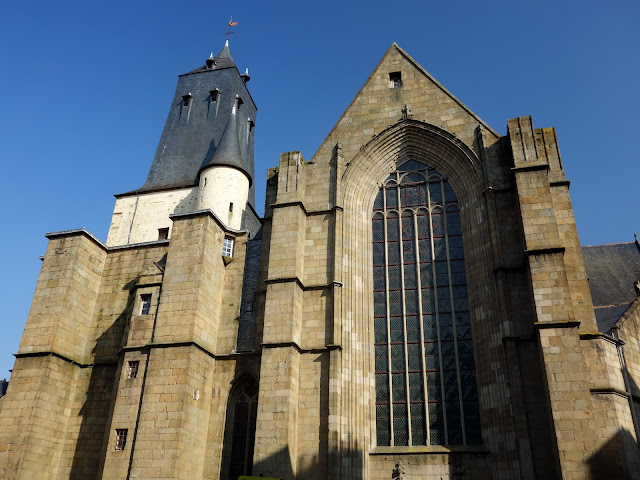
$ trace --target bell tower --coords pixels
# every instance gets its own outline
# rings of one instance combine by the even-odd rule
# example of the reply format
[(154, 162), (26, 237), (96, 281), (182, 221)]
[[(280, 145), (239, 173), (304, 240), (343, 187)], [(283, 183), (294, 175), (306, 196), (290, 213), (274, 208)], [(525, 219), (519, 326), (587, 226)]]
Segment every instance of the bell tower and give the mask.
[(254, 208), (254, 130), (257, 108), (247, 88), (249, 78), (248, 69), (241, 75), (234, 62), (227, 42), (215, 58), (212, 53), (203, 66), (179, 76), (177, 85), (165, 125), (146, 182), (138, 189), (118, 195), (107, 242), (109, 247), (154, 241), (168, 237), (172, 228), (170, 215), (209, 209), (228, 229), (256, 231), (257, 217)]

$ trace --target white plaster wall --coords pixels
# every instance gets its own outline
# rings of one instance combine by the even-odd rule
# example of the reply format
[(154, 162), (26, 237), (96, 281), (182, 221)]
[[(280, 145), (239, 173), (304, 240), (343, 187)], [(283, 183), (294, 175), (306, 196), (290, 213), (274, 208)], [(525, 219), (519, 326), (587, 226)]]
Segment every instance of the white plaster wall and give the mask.
[[(200, 175), (200, 196), (198, 205), (198, 209), (211, 209), (226, 226), (233, 229), (240, 229), (243, 215), (248, 200), (249, 182), (248, 178), (240, 171), (232, 168), (222, 167), (213, 167), (203, 171)], [(229, 204), (233, 202), (233, 212), (229, 212)]]
[(191, 212), (198, 209), (198, 187), (188, 188), (117, 198), (107, 239), (107, 246), (117, 246), (158, 240), (158, 228), (169, 228), (169, 239), (171, 235), (172, 222), (169, 218), (169, 214)]

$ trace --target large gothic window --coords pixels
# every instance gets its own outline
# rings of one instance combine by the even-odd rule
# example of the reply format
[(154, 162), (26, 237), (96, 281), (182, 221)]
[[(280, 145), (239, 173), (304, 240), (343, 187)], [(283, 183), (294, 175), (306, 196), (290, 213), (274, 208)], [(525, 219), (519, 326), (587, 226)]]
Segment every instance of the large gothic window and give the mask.
[(464, 445), (481, 443), (477, 392), (464, 259), (460, 213), (455, 192), (439, 172), (418, 161), (412, 160), (402, 165), (388, 177), (375, 200), (372, 218), (373, 247), (374, 323), (377, 446), (441, 445)]

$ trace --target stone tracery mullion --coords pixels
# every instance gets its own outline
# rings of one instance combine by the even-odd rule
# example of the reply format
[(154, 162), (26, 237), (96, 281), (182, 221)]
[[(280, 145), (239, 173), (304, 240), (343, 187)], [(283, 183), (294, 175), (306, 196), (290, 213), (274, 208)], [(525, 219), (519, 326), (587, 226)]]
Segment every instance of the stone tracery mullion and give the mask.
[[(394, 446), (449, 444), (469, 444), (465, 413), (463, 387), (475, 383), (468, 373), (472, 368), (466, 367), (462, 372), (461, 341), (465, 349), (463, 361), (467, 362), (472, 346), (467, 330), (459, 331), (457, 309), (465, 315), (466, 283), (464, 276), (462, 242), (459, 227), (459, 210), (455, 193), (440, 173), (418, 163), (390, 173), (380, 189), (380, 198), (374, 207), (375, 219), (380, 215), (384, 225), (384, 254), (379, 249), (377, 254), (378, 275), (384, 275), (385, 306), (378, 314), (378, 349), (386, 332), (386, 379), (388, 391), (385, 398), (379, 397), (381, 406), (388, 402), (388, 410), (380, 410), (383, 422), (379, 431), (383, 444)], [(378, 225), (375, 241), (380, 243), (381, 229)], [(385, 386), (380, 379), (377, 383), (381, 389)], [(417, 397), (415, 388), (423, 388)], [(417, 215), (424, 207), (425, 215)], [(474, 398), (468, 400), (473, 409)], [(382, 287), (379, 277), (378, 290)]]
[(423, 389), (423, 423), (425, 427), (425, 443), (430, 446), (430, 431), (428, 405), (428, 389), (426, 372), (427, 368), (426, 361), (426, 353), (424, 343), (424, 327), (423, 322), (424, 314), (422, 294), (422, 279), (420, 273), (420, 260), (419, 235), (417, 217), (419, 208), (413, 211), (414, 214), (412, 218), (414, 223), (414, 236), (416, 264), (415, 263), (417, 281), (418, 307), (420, 340), (419, 344), (421, 353), (422, 379)]
[(403, 196), (399, 182), (396, 187), (398, 196), (398, 237), (400, 269), (400, 279), (402, 310), (403, 344), (404, 360), (405, 394), (407, 437), (407, 444), (412, 445), (411, 417), (410, 406), (410, 387), (409, 378), (408, 355), (408, 344), (406, 320), (407, 319), (406, 306), (406, 287), (404, 271), (404, 255), (403, 234), (404, 232), (402, 219), (403, 217)]
[(389, 313), (390, 309), (389, 296), (389, 275), (388, 270), (389, 258), (388, 247), (389, 249), (388, 240), (387, 207), (387, 201), (386, 197), (387, 189), (383, 186), (382, 190), (383, 194), (383, 217), (384, 239), (384, 257), (385, 291), (385, 300), (386, 302), (385, 309), (387, 336), (387, 373), (389, 410), (389, 425), (390, 445), (394, 446), (394, 439), (393, 390), (392, 377), (391, 354), (391, 337), (390, 318)]
[(445, 394), (443, 361), (441, 335), (438, 302), (438, 294), (437, 290), (438, 286), (436, 266), (435, 255), (435, 248), (433, 222), (432, 214), (433, 212), (431, 194), (431, 189), (427, 187), (428, 204), (429, 210), (428, 221), (430, 232), (431, 261), (433, 280), (433, 290), (435, 311), (438, 352), (439, 372), (441, 392), (441, 409), (443, 421), (443, 431), (445, 440), (445, 444), (448, 444), (448, 435), (446, 409)]

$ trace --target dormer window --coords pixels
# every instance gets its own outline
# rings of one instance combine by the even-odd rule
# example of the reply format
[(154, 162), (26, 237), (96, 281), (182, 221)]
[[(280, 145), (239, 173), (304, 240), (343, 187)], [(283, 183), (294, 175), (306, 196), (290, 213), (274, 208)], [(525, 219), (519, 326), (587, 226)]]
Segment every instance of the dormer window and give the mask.
[(401, 76), (401, 72), (397, 71), (399, 72), (393, 72), (389, 73), (390, 87), (393, 88), (398, 88), (403, 86), (402, 78)]
[(244, 103), (241, 97), (238, 96), (237, 98), (238, 100), (238, 110), (240, 110), (241, 105), (245, 104)]
[(216, 89), (209, 91), (210, 95), (210, 100), (211, 102), (215, 102), (218, 101), (219, 94), (219, 90)]
[(190, 101), (192, 97), (191, 93), (186, 93), (188, 94), (182, 95), (183, 102), (183, 106), (185, 107), (189, 106)]
[(249, 119), (248, 120), (248, 131), (251, 133), (253, 130), (255, 126), (255, 122), (253, 120)]

